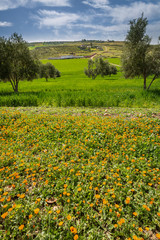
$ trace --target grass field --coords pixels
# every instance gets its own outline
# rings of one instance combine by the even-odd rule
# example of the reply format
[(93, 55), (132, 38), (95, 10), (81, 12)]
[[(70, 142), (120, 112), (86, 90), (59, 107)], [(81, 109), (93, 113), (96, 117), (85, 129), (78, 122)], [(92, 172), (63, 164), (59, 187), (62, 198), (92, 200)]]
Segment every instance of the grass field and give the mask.
[[(113, 64), (118, 65), (118, 75), (108, 76), (103, 78), (99, 76), (94, 80), (87, 78), (84, 73), (84, 69), (87, 65), (88, 59), (51, 60), (50, 61), (61, 73), (61, 78), (49, 79), (49, 83), (44, 80), (46, 79), (36, 79), (31, 82), (24, 81), (19, 83), (19, 94), (14, 94), (10, 83), (6, 83), (0, 82), (0, 106), (42, 106), (65, 107), (71, 106), (80, 107), (140, 107), (149, 107), (151, 108), (160, 107), (160, 83), (159, 79), (155, 80), (150, 90), (151, 91), (143, 91), (143, 80), (138, 78), (134, 79), (125, 79), (121, 71), (119, 58), (109, 58), (108, 60)], [(45, 63), (50, 60), (44, 60), (41, 62)]]
[(0, 235), (3, 240), (43, 239), (72, 240), (96, 240), (125, 240), (160, 239), (160, 209), (159, 186), (160, 182), (159, 165), (159, 143), (160, 131), (159, 112), (155, 109), (139, 109), (113, 108), (106, 111), (102, 108), (95, 109), (79, 108), (4, 108), (0, 109), (1, 142), (0, 163), (0, 200), (1, 204), (0, 215)]

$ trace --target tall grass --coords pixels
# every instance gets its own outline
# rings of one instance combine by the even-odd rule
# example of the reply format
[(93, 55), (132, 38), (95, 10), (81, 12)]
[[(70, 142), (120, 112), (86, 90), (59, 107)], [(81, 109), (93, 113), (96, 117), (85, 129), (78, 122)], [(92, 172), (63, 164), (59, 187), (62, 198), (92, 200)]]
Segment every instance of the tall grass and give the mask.
[[(0, 82), (0, 106), (40, 106), (69, 107), (67, 106), (84, 107), (160, 107), (160, 81), (156, 80), (150, 91), (143, 91), (143, 79), (124, 79), (122, 71), (118, 66), (118, 74), (110, 77), (108, 76), (103, 78), (99, 76), (94, 80), (87, 78), (84, 73), (84, 68), (87, 67), (87, 59), (71, 59), (69, 60), (50, 60), (61, 73), (61, 78), (49, 79), (49, 83), (44, 80), (46, 79), (36, 79), (31, 82), (23, 81), (19, 83), (19, 94), (14, 94), (10, 83), (4, 83)], [(120, 65), (120, 59), (112, 58), (108, 60), (114, 64)], [(45, 64), (48, 60), (43, 60)]]
[(36, 96), (29, 94), (24, 94), (26, 93), (22, 94), (18, 95), (19, 94), (7, 94), (6, 96), (6, 94), (2, 92), (1, 94), (2, 96), (0, 98), (0, 106), (14, 107), (21, 106), (25, 107), (30, 106), (38, 106), (38, 100), (37, 96)]

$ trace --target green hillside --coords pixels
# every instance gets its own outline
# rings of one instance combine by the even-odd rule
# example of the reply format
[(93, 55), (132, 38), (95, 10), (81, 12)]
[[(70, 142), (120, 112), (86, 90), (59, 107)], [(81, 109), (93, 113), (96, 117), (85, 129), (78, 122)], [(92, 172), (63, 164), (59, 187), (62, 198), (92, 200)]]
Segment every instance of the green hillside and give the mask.
[(61, 78), (51, 79), (47, 82), (43, 79), (35, 79), (31, 82), (23, 81), (19, 82), (19, 94), (14, 94), (10, 83), (6, 83), (0, 82), (0, 106), (44, 106), (65, 107), (69, 106), (80, 107), (136, 107), (160, 107), (160, 91), (159, 93), (160, 83), (159, 79), (156, 80), (149, 91), (143, 91), (143, 80), (139, 78), (131, 79), (125, 79), (121, 70), (119, 58), (108, 58), (110, 63), (117, 65), (118, 73), (117, 75), (103, 77), (99, 76), (94, 80), (88, 78), (84, 73), (84, 68), (87, 67), (88, 59), (49, 60), (43, 60), (42, 63), (51, 62), (61, 73)]

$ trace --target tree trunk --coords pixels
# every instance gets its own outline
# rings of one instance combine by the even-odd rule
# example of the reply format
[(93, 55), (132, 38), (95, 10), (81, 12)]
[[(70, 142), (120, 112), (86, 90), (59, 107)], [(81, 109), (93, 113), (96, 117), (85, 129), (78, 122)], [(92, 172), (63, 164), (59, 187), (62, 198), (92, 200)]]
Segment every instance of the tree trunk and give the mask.
[(15, 93), (19, 92), (18, 91), (18, 85), (19, 81), (12, 78), (9, 79), (9, 80)]
[(14, 81), (14, 92), (17, 93), (18, 93), (18, 87), (19, 79), (18, 81), (17, 76)]
[(15, 85), (14, 92), (17, 93), (18, 93), (18, 84), (17, 80)]
[(147, 89), (148, 91), (153, 82), (156, 78), (156, 75), (155, 75), (149, 85)]

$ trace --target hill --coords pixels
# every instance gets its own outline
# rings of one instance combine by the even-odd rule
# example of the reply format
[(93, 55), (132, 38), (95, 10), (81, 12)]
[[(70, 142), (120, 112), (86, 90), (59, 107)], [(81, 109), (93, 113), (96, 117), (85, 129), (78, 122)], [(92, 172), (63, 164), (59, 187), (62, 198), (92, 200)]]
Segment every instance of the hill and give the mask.
[(29, 43), (29, 48), (33, 54), (34, 54), (40, 59), (45, 59), (53, 57), (59, 57), (63, 55), (86, 56), (95, 54), (103, 56), (107, 58), (108, 57), (120, 57), (122, 52), (123, 44), (123, 42), (117, 41), (118, 42), (110, 41), (112, 42), (106, 41), (107, 42), (101, 41), (95, 41), (91, 40), (91, 41), (71, 42), (49, 42), (33, 43)]

